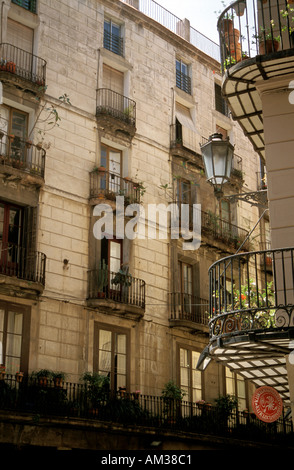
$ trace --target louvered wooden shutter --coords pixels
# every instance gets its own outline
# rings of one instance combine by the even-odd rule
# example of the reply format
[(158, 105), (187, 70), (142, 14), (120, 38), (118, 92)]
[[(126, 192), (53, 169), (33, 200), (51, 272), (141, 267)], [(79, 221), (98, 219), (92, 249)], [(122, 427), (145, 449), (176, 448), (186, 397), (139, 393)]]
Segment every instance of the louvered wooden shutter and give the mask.
[(38, 208), (36, 207), (27, 206), (24, 210), (23, 237), (22, 235), (23, 241), (22, 245), (27, 252), (34, 252), (36, 249), (36, 243), (37, 221), (37, 214)]
[(105, 64), (103, 66), (103, 88), (111, 89), (111, 90), (116, 92), (123, 96), (124, 93), (124, 77), (123, 72), (121, 72)]
[(33, 52), (33, 43), (34, 31), (30, 28), (9, 18), (8, 17), (7, 26), (7, 38), (6, 42), (23, 50), (32, 54)]

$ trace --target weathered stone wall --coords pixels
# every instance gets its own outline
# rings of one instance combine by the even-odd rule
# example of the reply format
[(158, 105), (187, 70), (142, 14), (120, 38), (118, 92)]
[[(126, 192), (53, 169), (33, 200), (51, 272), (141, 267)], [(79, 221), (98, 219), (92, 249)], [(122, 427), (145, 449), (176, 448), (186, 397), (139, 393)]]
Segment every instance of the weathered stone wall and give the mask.
[[(45, 130), (46, 163), (45, 184), (40, 191), (39, 208), (38, 249), (47, 255), (46, 287), (38, 305), (33, 307), (31, 331), (30, 370), (46, 367), (65, 371), (71, 380), (77, 380), (84, 371), (93, 369), (94, 343), (94, 322), (129, 328), (131, 336), (131, 389), (140, 389), (143, 393), (158, 394), (169, 379), (176, 380), (179, 367), (177, 360), (177, 344), (184, 344), (201, 352), (206, 344), (207, 336), (175, 328), (170, 328), (168, 297), (171, 287), (171, 248), (169, 239), (137, 239), (130, 243), (129, 263), (133, 275), (146, 281), (146, 306), (144, 318), (138, 321), (87, 306), (87, 273), (92, 255), (89, 248), (92, 208), (89, 203), (89, 173), (99, 162), (99, 151), (101, 140), (123, 151), (123, 175), (144, 182), (146, 192), (143, 197), (143, 204), (172, 202), (159, 186), (174, 184), (170, 153), (170, 125), (174, 123), (175, 101), (190, 106), (195, 117), (196, 129), (195, 138), (199, 147), (202, 137), (208, 138), (220, 126), (227, 129), (238, 155), (242, 157), (246, 189), (256, 190), (257, 159), (239, 127), (231, 119), (215, 111), (214, 96), (214, 82), (221, 82), (218, 64), (195, 49), (187, 42), (126, 5), (106, 0), (73, 1), (69, 0), (47, 2), (39, 0), (39, 24), (36, 30), (38, 54), (47, 60), (46, 94), (40, 104), (46, 106), (35, 128)], [(101, 87), (103, 63), (125, 72), (125, 95), (136, 101), (136, 133), (131, 143), (122, 141), (119, 137), (97, 129), (96, 112), (96, 89)], [(105, 15), (123, 25), (125, 44), (125, 54), (122, 58), (103, 49), (103, 24)], [(186, 254), (187, 260), (200, 262), (200, 296), (208, 299), (208, 266), (219, 257), (219, 252), (203, 246), (198, 252)], [(222, 372), (216, 364), (211, 364), (203, 380), (203, 398), (210, 401), (223, 391)], [(197, 201), (206, 210), (216, 211), (216, 203), (212, 189), (206, 182), (202, 171), (195, 166), (194, 173), (197, 185)], [(175, 87), (175, 57), (184, 59), (191, 65), (192, 97)], [(244, 227), (244, 220), (251, 226), (256, 219), (257, 211), (241, 203), (238, 207), (236, 223)], [(51, 105), (56, 106), (61, 119), (58, 126), (51, 127), (40, 121)], [(71, 105), (60, 105), (58, 98), (65, 93), (70, 97)], [(229, 187), (228, 191), (234, 193), (237, 188)]]

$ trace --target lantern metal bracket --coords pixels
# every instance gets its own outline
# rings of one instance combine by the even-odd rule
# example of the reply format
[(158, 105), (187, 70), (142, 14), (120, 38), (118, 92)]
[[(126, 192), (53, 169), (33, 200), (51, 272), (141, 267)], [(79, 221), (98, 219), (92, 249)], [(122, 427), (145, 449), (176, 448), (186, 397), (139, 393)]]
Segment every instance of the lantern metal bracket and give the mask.
[(231, 202), (235, 202), (239, 200), (242, 201), (249, 203), (252, 206), (261, 207), (267, 207), (268, 203), (267, 194), (267, 190), (265, 189), (263, 190), (258, 190), (260, 191), (242, 193), (231, 195), (226, 195), (226, 199), (229, 199)]

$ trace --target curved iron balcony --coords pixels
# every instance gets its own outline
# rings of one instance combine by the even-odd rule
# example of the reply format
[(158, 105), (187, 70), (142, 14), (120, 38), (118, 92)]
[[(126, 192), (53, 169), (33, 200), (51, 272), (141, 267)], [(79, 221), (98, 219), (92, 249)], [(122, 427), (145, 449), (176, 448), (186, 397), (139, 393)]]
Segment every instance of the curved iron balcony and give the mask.
[(136, 183), (128, 178), (124, 178), (116, 174), (109, 171), (102, 167), (103, 168), (97, 168), (90, 172), (90, 198), (97, 199), (102, 199), (115, 200), (117, 196), (123, 196), (126, 205), (133, 203), (140, 203), (140, 191), (138, 183)]
[(5, 43), (0, 43), (0, 77), (1, 81), (12, 83), (23, 89), (28, 89), (38, 94), (42, 94), (45, 92), (46, 74), (46, 61), (43, 59), (33, 54), (19, 48), (11, 44)]
[(103, 128), (116, 133), (118, 131), (130, 135), (131, 137), (135, 134), (136, 128), (136, 102), (110, 89), (105, 88), (97, 89), (97, 103), (96, 114), (98, 122)]
[(218, 360), (224, 361), (225, 365), (252, 381), (258, 386), (267, 385), (274, 386), (287, 401), (289, 397), (287, 374), (285, 358), (293, 350), (294, 325), (294, 248), (286, 248), (244, 253), (223, 258), (212, 265), (209, 270), (210, 296), (209, 317), (209, 333), (210, 339), (209, 346), (203, 356), (214, 357)]
[(193, 331), (198, 330), (207, 331), (208, 317), (208, 301), (195, 295), (183, 292), (173, 292), (169, 294), (169, 321), (171, 326), (185, 327)]
[(40, 284), (44, 287), (45, 283), (46, 255), (40, 252), (23, 247), (22, 246), (9, 244), (5, 247), (2, 246), (2, 250), (0, 264), (0, 274), (5, 276), (14, 277), (23, 280)]
[(0, 172), (7, 171), (7, 167), (11, 167), (16, 168), (32, 175), (44, 178), (46, 151), (41, 146), (33, 144), (30, 140), (25, 140), (15, 135), (4, 133), (0, 128)]
[[(129, 309), (136, 311), (137, 307), (141, 310), (145, 310), (145, 281), (128, 274), (122, 275), (111, 271), (106, 267), (101, 266), (100, 268), (91, 270), (88, 273), (89, 289), (88, 295), (91, 305), (99, 306), (103, 305), (107, 309), (107, 305), (114, 310), (119, 308), (118, 304), (122, 304), (127, 306), (126, 311)], [(114, 302), (118, 303), (116, 308), (112, 308)], [(112, 301), (110, 305), (109, 301)]]
[(264, 158), (264, 143), (262, 109), (261, 100), (256, 87), (256, 82), (272, 78), (286, 76), (294, 72), (294, 4), (289, 3), (285, 0), (237, 0), (224, 10), (218, 19), (218, 29), (220, 38), (221, 66), (224, 77), (222, 91), (227, 100), (234, 118), (237, 120), (259, 154)]

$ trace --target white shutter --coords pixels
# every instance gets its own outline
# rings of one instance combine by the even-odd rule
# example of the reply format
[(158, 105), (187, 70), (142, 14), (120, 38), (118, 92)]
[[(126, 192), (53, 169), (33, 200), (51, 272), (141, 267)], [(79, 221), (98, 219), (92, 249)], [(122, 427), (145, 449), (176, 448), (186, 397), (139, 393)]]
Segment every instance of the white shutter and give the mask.
[(190, 149), (195, 151), (197, 150), (196, 143), (196, 130), (189, 108), (186, 107), (176, 102), (176, 116), (178, 120), (182, 126), (182, 134), (183, 146)]

